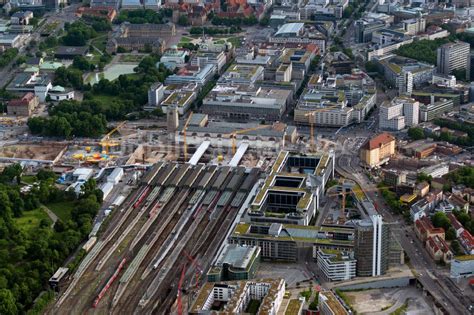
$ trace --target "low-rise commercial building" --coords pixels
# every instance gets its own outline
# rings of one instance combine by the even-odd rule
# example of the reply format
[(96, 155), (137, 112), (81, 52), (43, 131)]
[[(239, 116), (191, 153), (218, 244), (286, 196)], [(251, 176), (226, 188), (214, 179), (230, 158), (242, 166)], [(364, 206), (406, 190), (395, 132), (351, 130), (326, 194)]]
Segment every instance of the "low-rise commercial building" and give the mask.
[(325, 249), (320, 248), (317, 252), (317, 264), (319, 268), (323, 273), (326, 278), (331, 281), (335, 281), (350, 280), (356, 276), (356, 261), (354, 258), (354, 253), (335, 250)]
[(56, 102), (62, 101), (65, 100), (73, 100), (75, 95), (75, 91), (73, 89), (67, 88), (62, 87), (62, 86), (57, 85), (52, 87), (52, 88), (48, 90), (47, 95), (51, 101)]
[(260, 259), (260, 248), (256, 246), (251, 246), (232, 244), (227, 244), (214, 265), (210, 269), (207, 274), (207, 280), (210, 282), (231, 281), (236, 280), (248, 280), (254, 278), (258, 268)]
[(321, 54), (325, 53), (326, 45), (326, 37), (313, 26), (307, 25), (303, 23), (288, 23), (281, 26), (275, 34), (270, 37), (269, 41), (272, 43), (283, 43), (306, 44), (313, 44), (317, 45)]
[(241, 314), (245, 312), (251, 300), (258, 300), (260, 304), (256, 314), (269, 314), (273, 315), (277, 314), (285, 294), (285, 281), (282, 279), (260, 279), (262, 280), (225, 282), (219, 283), (205, 283), (198, 292), (197, 296), (189, 310), (189, 314), (195, 315), (212, 312), (214, 314)]
[(466, 278), (470, 277), (474, 275), (474, 255), (465, 255), (461, 256), (456, 256), (452, 259), (450, 269), (450, 276), (453, 278)]
[(10, 100), (7, 104), (7, 111), (8, 115), (17, 116), (25, 116), (29, 117), (32, 113), (34, 109), (38, 106), (39, 102), (37, 96), (30, 92), (27, 92), (22, 98)]
[(160, 105), (163, 113), (167, 113), (169, 108), (173, 108), (175, 107), (178, 111), (178, 115), (184, 115), (191, 107), (193, 103), (196, 100), (197, 96), (196, 92), (191, 91), (177, 90), (168, 96), (162, 101)]
[(339, 299), (332, 291), (323, 291), (319, 293), (318, 298), (319, 306), (321, 315), (348, 315), (350, 314), (346, 308), (343, 305)]
[(360, 158), (363, 163), (370, 167), (375, 167), (387, 162), (395, 153), (395, 138), (391, 135), (387, 133), (383, 133), (373, 138), (368, 140), (365, 144), (361, 146), (360, 151)]

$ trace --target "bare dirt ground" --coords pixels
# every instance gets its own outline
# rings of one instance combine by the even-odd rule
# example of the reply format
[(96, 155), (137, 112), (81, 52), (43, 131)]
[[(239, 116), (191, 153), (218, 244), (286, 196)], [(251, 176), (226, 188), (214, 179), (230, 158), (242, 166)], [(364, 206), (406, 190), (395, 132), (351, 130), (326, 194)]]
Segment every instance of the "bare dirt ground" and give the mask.
[(390, 314), (405, 304), (408, 304), (407, 313), (413, 315), (432, 314), (433, 312), (429, 302), (426, 301), (421, 291), (413, 287), (404, 287), (402, 288), (394, 288), (370, 290), (358, 291), (346, 291), (344, 293), (351, 302), (351, 306), (360, 314)]

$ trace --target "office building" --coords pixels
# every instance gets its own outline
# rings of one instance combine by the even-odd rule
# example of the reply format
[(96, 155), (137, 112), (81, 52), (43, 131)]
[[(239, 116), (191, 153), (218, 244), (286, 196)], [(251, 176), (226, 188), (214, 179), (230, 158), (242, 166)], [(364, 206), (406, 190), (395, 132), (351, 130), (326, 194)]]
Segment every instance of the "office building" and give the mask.
[(151, 85), (148, 91), (148, 102), (147, 107), (149, 107), (153, 109), (157, 107), (160, 104), (164, 97), (164, 89), (165, 89), (162, 83), (158, 82)]
[(319, 268), (323, 273), (326, 278), (331, 281), (335, 281), (350, 280), (356, 276), (356, 261), (354, 258), (354, 253), (351, 251), (342, 251), (319, 248), (317, 251), (317, 264)]
[(254, 278), (258, 268), (260, 259), (260, 248), (256, 246), (251, 246), (232, 244), (227, 244), (214, 265), (210, 269), (208, 272), (207, 277), (208, 282), (232, 281), (235, 280), (246, 280)]
[(437, 66), (438, 72), (446, 75), (453, 74), (453, 70), (460, 70), (466, 72), (466, 79), (470, 81), (470, 47), (469, 43), (462, 42), (458, 42), (452, 43), (448, 43), (441, 46), (437, 49)]
[(294, 152), (281, 151), (275, 163), (272, 168), (272, 171), (265, 181), (264, 185), (257, 194), (251, 205), (247, 215), (249, 222), (271, 222), (307, 225), (315, 215), (324, 192), (326, 183), (334, 176), (334, 165), (335, 157), (333, 152), (317, 153), (310, 155), (300, 155)]
[(413, 89), (418, 88), (430, 82), (436, 70), (435, 66), (412, 59), (391, 54), (376, 58), (376, 61), (382, 69), (384, 77), (386, 80), (389, 86), (393, 86), (399, 90), (399, 94), (406, 94), (411, 95)]
[(388, 170), (384, 169), (382, 172), (382, 177), (385, 184), (395, 187), (400, 185), (406, 182), (407, 173), (404, 171), (392, 170)]
[(449, 88), (453, 88), (456, 86), (457, 80), (456, 82), (456, 78), (454, 75), (434, 74), (432, 78), (432, 84), (433, 84), (439, 87)]
[(387, 133), (383, 133), (371, 139), (370, 139), (364, 144), (360, 147), (360, 158), (363, 163), (370, 167), (375, 167), (387, 162), (395, 153), (395, 138), (391, 135)]
[(355, 21), (355, 30), (354, 34), (356, 43), (368, 43), (372, 41), (372, 36), (374, 32), (382, 29), (386, 27), (386, 24), (383, 20), (364, 18), (359, 20)]
[(454, 106), (454, 99), (448, 99), (442, 98), (436, 101), (434, 96), (432, 94), (431, 98), (431, 102), (428, 104), (421, 104), (419, 108), (419, 117), (421, 122), (431, 121), (432, 120), (443, 115), (444, 114), (453, 110)]
[(406, 127), (416, 126), (418, 124), (419, 114), (419, 103), (413, 99), (406, 97), (397, 97), (391, 101), (386, 101), (381, 105), (379, 113), (379, 125), (380, 129), (387, 130), (400, 130)]
[(406, 95), (410, 96), (413, 90), (413, 73), (408, 71), (409, 72), (403, 71), (396, 79), (396, 83), (398, 87), (399, 91), (399, 95)]
[(203, 67), (209, 64), (214, 65), (216, 68), (219, 74), (226, 63), (226, 56), (224, 52), (222, 51), (216, 52), (202, 51), (200, 50), (194, 54), (190, 62), (191, 66)]
[(168, 76), (165, 80), (165, 85), (180, 84), (187, 84), (194, 83), (200, 86), (204, 85), (211, 80), (216, 73), (217, 69), (214, 65), (210, 64), (206, 64), (205, 66), (201, 67), (197, 67), (189, 66), (182, 68), (175, 74)]
[(365, 73), (357, 69), (352, 69), (351, 74), (337, 75), (330, 75), (326, 79), (322, 79), (319, 75), (314, 75), (309, 79), (308, 88), (303, 93), (299, 100), (294, 112), (294, 121), (299, 124), (313, 124), (317, 126), (328, 127), (340, 127), (349, 125), (351, 123), (359, 123), (363, 121), (367, 114), (375, 104), (375, 85), (373, 80)]
[(403, 23), (403, 28), (406, 34), (409, 35), (416, 35), (419, 33), (425, 32), (426, 26), (426, 20), (421, 17), (417, 17), (419, 18), (414, 18), (405, 20), (401, 23)]
[(238, 121), (276, 121), (280, 120), (288, 105), (291, 99), (292, 91), (281, 89), (236, 85), (219, 85), (213, 88), (203, 100), (201, 108), (203, 113), (209, 114), (209, 116), (223, 118), (227, 120)]
[(388, 268), (389, 262), (389, 256), (390, 234), (389, 228), (382, 220), (382, 216), (378, 215), (372, 215), (369, 219), (359, 221), (356, 226), (355, 233), (355, 241), (354, 245), (355, 257), (357, 261), (357, 276), (377, 276), (385, 274)]
[(284, 298), (286, 285), (284, 279), (262, 279), (253, 281), (238, 281), (215, 283), (205, 283), (198, 292), (197, 296), (189, 310), (189, 314), (195, 315), (200, 314), (240, 314), (244, 314), (251, 300), (258, 300), (260, 304), (256, 314), (269, 314), (276, 315)]
[(163, 113), (167, 113), (169, 108), (176, 108), (179, 115), (184, 115), (191, 107), (194, 101), (196, 100), (197, 96), (196, 92), (192, 91), (176, 90), (165, 98), (160, 104), (162, 109)]
[(172, 69), (176, 67), (183, 67), (187, 62), (188, 57), (189, 59), (189, 52), (186, 50), (179, 50), (176, 45), (171, 47), (171, 48), (166, 50), (162, 55), (160, 59), (161, 64), (162, 63), (166, 66)]
[(261, 223), (255, 222), (253, 223), (238, 223), (229, 238), (230, 244), (235, 244), (260, 247), (262, 259), (277, 261), (296, 262), (298, 259), (298, 253), (305, 251), (312, 254), (313, 258), (317, 258), (317, 249), (323, 249), (336, 250), (348, 252), (353, 251), (354, 245), (354, 227), (330, 227), (298, 226), (300, 225), (273, 223)]
[(264, 68), (259, 65), (233, 64), (225, 71), (219, 79), (217, 84), (225, 85), (223, 84), (232, 85), (237, 85), (252, 86), (258, 81), (263, 80), (264, 72)]
[(461, 256), (456, 256), (452, 259), (450, 269), (450, 276), (453, 278), (467, 278), (473, 276), (474, 276), (474, 255), (465, 255)]

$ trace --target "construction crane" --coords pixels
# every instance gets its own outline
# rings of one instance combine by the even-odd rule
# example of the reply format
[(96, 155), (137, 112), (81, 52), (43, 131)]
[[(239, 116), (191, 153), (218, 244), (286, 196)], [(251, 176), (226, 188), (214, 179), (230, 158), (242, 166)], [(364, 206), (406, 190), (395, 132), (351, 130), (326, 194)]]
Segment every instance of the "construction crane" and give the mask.
[(120, 123), (113, 129), (103, 137), (100, 143), (103, 149), (107, 154), (108, 152), (110, 147), (113, 146), (117, 146), (118, 144), (118, 143), (114, 141), (115, 142), (110, 141), (110, 138), (112, 134), (113, 134), (121, 128), (126, 124), (126, 121), (124, 121)]
[(236, 130), (231, 133), (226, 135), (232, 139), (232, 151), (234, 155), (236, 152), (236, 136), (239, 134), (243, 134), (252, 131), (263, 129), (270, 127), (272, 127), (272, 125), (259, 125), (259, 126), (251, 128)]
[(184, 281), (186, 265), (183, 265), (180, 278), (178, 284), (178, 295), (177, 299), (178, 299), (177, 305), (178, 311), (178, 315), (182, 315), (183, 314), (182, 305), (182, 285)]
[(310, 125), (310, 139), (311, 152), (314, 152), (315, 150), (314, 130), (315, 116), (317, 113), (331, 110), (335, 108), (339, 108), (341, 106), (339, 105), (334, 105), (312, 111), (305, 114), (305, 117), (308, 117), (308, 121)]
[[(341, 192), (327, 194), (327, 196), (338, 196), (342, 195), (342, 204), (341, 202), (342, 209), (342, 213), (344, 213), (346, 208), (346, 196), (351, 193), (346, 191), (344, 188)], [(357, 186), (356, 189), (360, 189), (360, 193), (366, 194), (368, 192), (377, 192), (382, 189), (385, 189), (392, 188), (395, 186), (386, 186), (374, 188), (367, 189), (363, 189), (361, 186)], [(358, 193), (354, 191), (355, 195), (356, 194)]]
[(191, 268), (194, 267), (198, 268), (197, 269), (196, 274), (196, 281), (195, 288), (198, 288), (199, 286), (199, 281), (200, 277), (203, 273), (204, 272), (202, 268), (199, 264), (196, 259), (191, 256), (190, 256), (188, 252), (184, 250), (185, 251), (183, 251), (188, 260), (191, 262)]
[(187, 154), (188, 156), (187, 148), (186, 131), (193, 115), (193, 112), (191, 111), (186, 121), (184, 126), (183, 127), (183, 134), (184, 152), (184, 161), (187, 162)]

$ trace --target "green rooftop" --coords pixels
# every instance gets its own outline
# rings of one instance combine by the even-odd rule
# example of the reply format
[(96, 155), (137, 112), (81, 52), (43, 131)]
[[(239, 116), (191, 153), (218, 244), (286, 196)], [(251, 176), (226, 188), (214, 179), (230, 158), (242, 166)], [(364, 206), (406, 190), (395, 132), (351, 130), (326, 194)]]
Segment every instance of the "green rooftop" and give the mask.
[(463, 255), (459, 256), (457, 256), (453, 257), (457, 260), (462, 261), (467, 261), (474, 260), (474, 255)]

